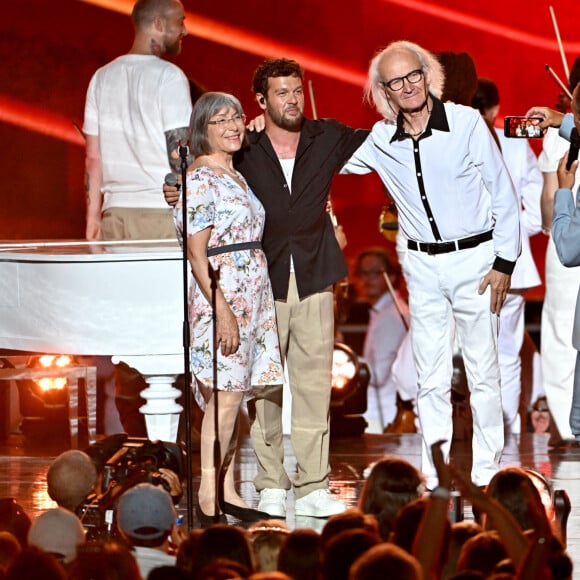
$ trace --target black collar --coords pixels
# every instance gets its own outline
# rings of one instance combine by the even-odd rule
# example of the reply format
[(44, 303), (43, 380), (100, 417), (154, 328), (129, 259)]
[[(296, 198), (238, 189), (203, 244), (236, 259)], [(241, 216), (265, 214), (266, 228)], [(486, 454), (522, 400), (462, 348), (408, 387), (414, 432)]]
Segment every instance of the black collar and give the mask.
[[(418, 137), (421, 139), (430, 136), (432, 133), (432, 129), (448, 132), (450, 131), (448, 122), (443, 103), (431, 94), (432, 105), (433, 103), (430, 116), (424, 132)], [(397, 117), (397, 128), (390, 142), (401, 141), (412, 137), (404, 130), (403, 125), (404, 117), (400, 111)]]

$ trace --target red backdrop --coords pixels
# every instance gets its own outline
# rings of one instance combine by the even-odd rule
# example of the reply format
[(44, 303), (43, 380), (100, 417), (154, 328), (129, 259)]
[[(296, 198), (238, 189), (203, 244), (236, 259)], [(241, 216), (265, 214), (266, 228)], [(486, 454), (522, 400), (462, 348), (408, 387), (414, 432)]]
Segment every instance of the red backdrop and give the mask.
[[(502, 107), (500, 114), (523, 114), (533, 104), (555, 105), (560, 90), (544, 70), (549, 63), (563, 80), (565, 75), (548, 3), (535, 2), (533, 12), (529, 2), (489, 0), (485, 3), (466, 3), (462, 0), (421, 2), (413, 0), (299, 0), (289, 3), (256, 0), (235, 1), (183, 0), (191, 32), (176, 60), (188, 76), (210, 89), (232, 92), (239, 96), (249, 116), (258, 113), (249, 88), (253, 70), (264, 56), (286, 56), (301, 60), (314, 87), (318, 116), (335, 117), (354, 126), (369, 127), (378, 117), (362, 100), (361, 86), (371, 55), (394, 39), (408, 39), (435, 51), (467, 51), (475, 59), (479, 75), (494, 79), (500, 88)], [(127, 12), (133, 3), (129, 0), (19, 0), (2, 9), (0, 21), (0, 90), (1, 190), (0, 239), (82, 238), (84, 230), (84, 153), (81, 138), (73, 124), (82, 125), (85, 91), (94, 70), (130, 48), (133, 32)], [(338, 177), (333, 185), (334, 208), (350, 239), (345, 252), (350, 259), (364, 246), (384, 242), (378, 230), (379, 215), (385, 201), (379, 181), (373, 176), (366, 178)], [(580, 6), (574, 0), (556, 0), (552, 2), (569, 67), (580, 52), (580, 35), (577, 28)], [(538, 262), (542, 262), (544, 239), (534, 240)]]

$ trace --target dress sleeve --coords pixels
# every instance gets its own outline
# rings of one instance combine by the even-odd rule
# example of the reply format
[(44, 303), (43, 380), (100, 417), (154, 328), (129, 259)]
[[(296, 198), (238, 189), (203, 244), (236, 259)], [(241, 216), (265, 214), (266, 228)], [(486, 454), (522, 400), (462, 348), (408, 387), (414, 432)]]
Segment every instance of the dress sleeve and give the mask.
[[(187, 230), (188, 237), (214, 225), (216, 208), (216, 186), (209, 174), (203, 171), (195, 170), (187, 175)], [(183, 229), (183, 217), (182, 202), (180, 200), (174, 209), (174, 218), (180, 239), (182, 239)]]

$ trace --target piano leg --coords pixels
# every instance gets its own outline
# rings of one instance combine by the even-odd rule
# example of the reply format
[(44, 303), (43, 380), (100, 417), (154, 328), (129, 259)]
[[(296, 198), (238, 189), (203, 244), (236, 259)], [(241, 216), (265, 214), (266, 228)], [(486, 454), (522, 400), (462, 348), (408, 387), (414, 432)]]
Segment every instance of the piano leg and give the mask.
[(178, 375), (183, 372), (184, 364), (183, 355), (177, 354), (173, 355), (114, 355), (111, 360), (115, 364), (122, 361), (139, 371), (144, 377), (148, 385), (140, 394), (148, 402), (139, 409), (145, 416), (148, 438), (153, 441), (157, 440), (171, 442), (177, 442), (179, 418), (183, 408), (177, 401), (182, 392), (173, 386)]
[(145, 379), (149, 386), (141, 392), (141, 396), (148, 402), (139, 409), (145, 416), (148, 438), (153, 441), (158, 440), (170, 442), (177, 442), (179, 419), (183, 407), (176, 402), (177, 398), (181, 396), (181, 391), (172, 386), (178, 375), (162, 376), (145, 375)]

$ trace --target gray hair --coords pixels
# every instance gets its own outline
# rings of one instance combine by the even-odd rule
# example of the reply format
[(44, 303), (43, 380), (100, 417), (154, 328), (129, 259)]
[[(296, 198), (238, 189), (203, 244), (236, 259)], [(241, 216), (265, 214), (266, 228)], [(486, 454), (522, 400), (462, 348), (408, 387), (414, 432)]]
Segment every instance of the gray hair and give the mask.
[(367, 82), (364, 91), (365, 100), (375, 107), (378, 113), (388, 121), (394, 121), (399, 113), (392, 109), (381, 85), (382, 80), (379, 70), (380, 63), (384, 57), (398, 51), (408, 51), (416, 57), (427, 80), (427, 85), (429, 92), (439, 99), (443, 91), (444, 81), (444, 72), (440, 63), (434, 54), (414, 43), (407, 41), (395, 41), (376, 54), (370, 63)]
[(239, 114), (243, 114), (241, 103), (236, 97), (230, 94), (222, 92), (207, 92), (200, 97), (196, 103), (193, 109), (189, 128), (191, 136), (191, 152), (194, 156), (205, 155), (212, 153), (209, 143), (208, 134), (208, 121), (224, 108), (233, 108)]

